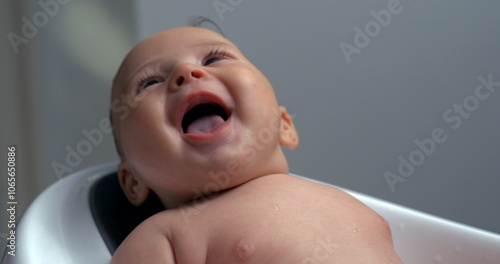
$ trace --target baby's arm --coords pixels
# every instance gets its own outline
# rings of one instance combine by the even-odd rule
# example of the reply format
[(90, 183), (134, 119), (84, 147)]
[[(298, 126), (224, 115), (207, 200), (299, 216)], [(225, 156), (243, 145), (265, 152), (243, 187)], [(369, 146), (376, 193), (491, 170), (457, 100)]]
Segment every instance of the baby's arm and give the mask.
[(146, 220), (135, 229), (133, 231), (124, 241), (119, 247), (112, 257), (111, 264), (122, 264), (131, 263), (135, 264), (140, 263), (157, 264), (176, 264), (172, 247), (163, 231), (151, 221)]

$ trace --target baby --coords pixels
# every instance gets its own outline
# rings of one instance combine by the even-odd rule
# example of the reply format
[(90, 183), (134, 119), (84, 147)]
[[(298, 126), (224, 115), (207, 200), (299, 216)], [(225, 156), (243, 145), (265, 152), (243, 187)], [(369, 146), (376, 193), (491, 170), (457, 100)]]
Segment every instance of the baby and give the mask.
[(111, 110), (116, 142), (121, 161), (118, 170), (119, 181), (129, 201), (136, 206), (142, 204), (153, 191), (168, 209), (147, 219), (130, 234), (115, 252), (111, 263), (288, 263), (402, 263), (393, 248), (391, 233), (386, 221), (366, 206), (341, 190), (288, 175), (289, 171), (281, 146), (293, 149), (299, 144), (298, 136), (292, 120), (285, 108), (278, 105), (272, 86), (266, 78), (242, 53), (234, 44), (219, 34), (202, 28), (184, 27), (161, 32), (139, 43), (125, 58), (113, 82), (112, 101), (126, 100), (128, 109), (120, 111), (114, 102)]

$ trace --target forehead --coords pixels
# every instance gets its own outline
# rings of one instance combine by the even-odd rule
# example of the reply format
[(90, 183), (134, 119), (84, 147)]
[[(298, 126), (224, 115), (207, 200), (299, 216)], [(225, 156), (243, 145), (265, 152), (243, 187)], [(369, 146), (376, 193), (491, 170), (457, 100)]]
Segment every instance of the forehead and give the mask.
[(168, 58), (174, 56), (184, 51), (189, 51), (198, 46), (210, 44), (217, 45), (222, 45), (222, 44), (235, 47), (230, 41), (218, 34), (209, 30), (198, 28), (187, 28), (177, 28), (161, 32), (148, 38), (141, 42), (135, 47), (131, 51), (124, 61), (123, 66), (132, 70), (135, 68), (140, 68), (142, 64), (154, 59), (161, 55), (166, 55)]
[(200, 46), (209, 46), (226, 45), (233, 48), (239, 52), (238, 48), (231, 42), (222, 36), (212, 31), (203, 28), (185, 27), (167, 30), (156, 34), (142, 41), (133, 48), (125, 58), (121, 65), (115, 78), (115, 84), (119, 84), (132, 75), (145, 65), (159, 58), (171, 58), (186, 51), (188, 52)]

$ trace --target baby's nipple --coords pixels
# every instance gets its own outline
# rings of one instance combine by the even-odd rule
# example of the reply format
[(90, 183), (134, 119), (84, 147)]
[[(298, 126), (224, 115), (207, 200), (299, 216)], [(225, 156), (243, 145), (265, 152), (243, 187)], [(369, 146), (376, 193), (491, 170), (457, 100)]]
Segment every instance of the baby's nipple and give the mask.
[(241, 239), (236, 245), (235, 243), (235, 248), (234, 248), (237, 259), (241, 261), (248, 261), (249, 258), (254, 254), (255, 250), (255, 245), (247, 239)]

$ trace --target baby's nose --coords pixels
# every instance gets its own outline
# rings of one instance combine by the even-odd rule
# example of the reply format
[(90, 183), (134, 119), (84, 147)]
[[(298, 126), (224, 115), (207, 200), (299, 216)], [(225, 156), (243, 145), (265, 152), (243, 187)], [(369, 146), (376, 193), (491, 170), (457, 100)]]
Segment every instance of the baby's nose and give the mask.
[(201, 79), (205, 78), (207, 75), (205, 71), (200, 66), (189, 63), (183, 63), (177, 66), (171, 79), (171, 83), (169, 85), (170, 92), (175, 92), (179, 90), (184, 86), (191, 82)]

